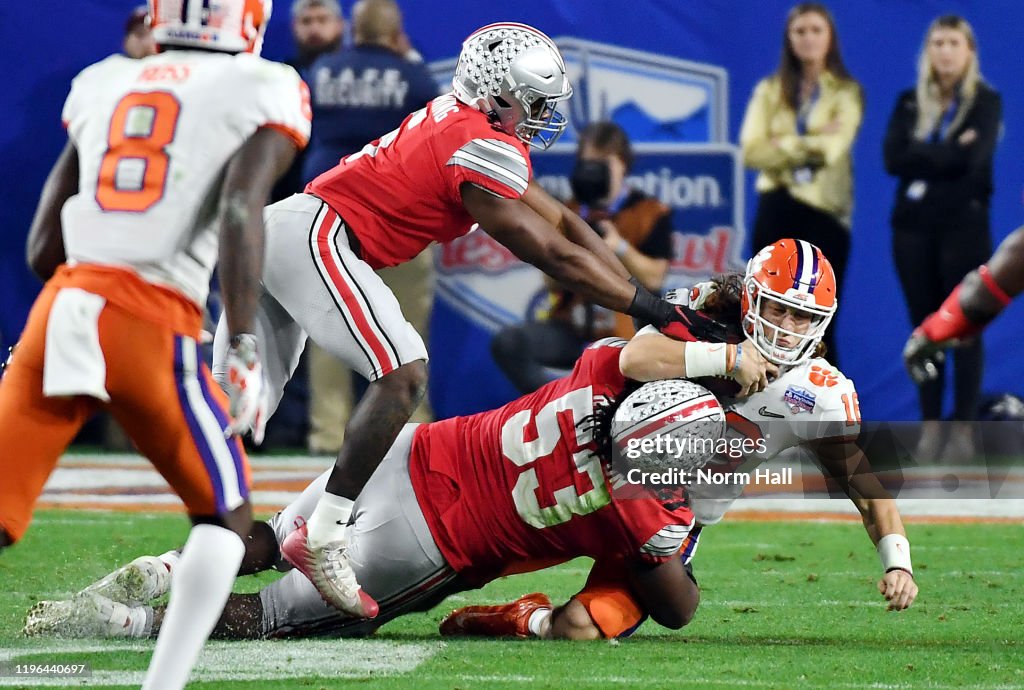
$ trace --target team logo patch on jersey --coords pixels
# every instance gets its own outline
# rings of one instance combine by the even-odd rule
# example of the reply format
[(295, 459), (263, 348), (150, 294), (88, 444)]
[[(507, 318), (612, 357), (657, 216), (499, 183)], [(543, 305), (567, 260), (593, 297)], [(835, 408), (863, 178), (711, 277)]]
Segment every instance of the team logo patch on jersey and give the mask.
[(813, 412), (815, 406), (816, 398), (815, 394), (802, 387), (791, 385), (787, 387), (783, 399), (784, 402), (794, 414)]

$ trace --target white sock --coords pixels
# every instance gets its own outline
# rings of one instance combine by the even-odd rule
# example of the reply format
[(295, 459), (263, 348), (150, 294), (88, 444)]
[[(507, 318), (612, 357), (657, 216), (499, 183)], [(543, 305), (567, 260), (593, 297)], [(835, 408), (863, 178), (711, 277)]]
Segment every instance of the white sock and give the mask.
[(181, 556), (181, 551), (177, 550), (171, 550), (157, 557), (160, 561), (164, 563), (168, 570), (168, 572), (172, 572), (177, 567), (180, 562)]
[(545, 608), (540, 608), (533, 612), (528, 620), (528, 629), (531, 634), (539, 638), (546, 638), (550, 629), (550, 620), (553, 609)]
[(221, 614), (235, 578), (245, 550), (242, 540), (233, 532), (225, 528), (207, 524), (194, 525), (183, 549), (172, 579), (170, 599), (142, 690), (179, 690), (185, 686), (200, 652)]
[(307, 521), (308, 536), (307, 542), (310, 547), (319, 547), (342, 538), (352, 512), (354, 501), (340, 496), (325, 492), (320, 498), (312, 514)]

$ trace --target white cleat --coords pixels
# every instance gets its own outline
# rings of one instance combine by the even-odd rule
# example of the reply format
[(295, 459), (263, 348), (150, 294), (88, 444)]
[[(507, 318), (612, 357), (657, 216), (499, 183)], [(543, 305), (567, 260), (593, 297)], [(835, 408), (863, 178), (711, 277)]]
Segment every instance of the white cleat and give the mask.
[(26, 617), (23, 634), (27, 636), (42, 636), (68, 638), (96, 637), (101, 638), (122, 638), (131, 636), (130, 611), (128, 606), (94, 594), (80, 594), (69, 600), (39, 602), (30, 609)]
[(138, 606), (149, 602), (167, 593), (170, 586), (170, 572), (164, 562), (154, 556), (142, 556), (88, 586), (76, 595), (96, 594), (116, 602), (130, 606)]
[(375, 618), (380, 608), (376, 601), (361, 588), (346, 555), (347, 541), (332, 542), (321, 548), (309, 547), (307, 526), (303, 524), (300, 528), (292, 532), (281, 545), (281, 554), (312, 582), (325, 602), (345, 613), (358, 618)]

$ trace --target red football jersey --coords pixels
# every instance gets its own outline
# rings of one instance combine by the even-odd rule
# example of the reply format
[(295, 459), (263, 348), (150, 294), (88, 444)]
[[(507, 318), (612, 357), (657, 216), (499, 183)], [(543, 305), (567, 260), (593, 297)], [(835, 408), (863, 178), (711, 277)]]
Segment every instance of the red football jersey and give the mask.
[(409, 115), (400, 127), (340, 161), (339, 165), (314, 179), (305, 190), (323, 199), (343, 218), (362, 245), (364, 259), (374, 268), (398, 265), (418, 255), (431, 241), (446, 242), (468, 233), (474, 221), (462, 204), (460, 183), (472, 182), (499, 196), (514, 199), (524, 194), (532, 174), (527, 145), (494, 126), (485, 114), (456, 100), (450, 93), (432, 100), (426, 107)]
[(679, 501), (664, 504), (652, 494), (632, 485), (612, 492), (612, 484), (595, 451), (589, 417), (602, 399), (619, 396), (627, 384), (618, 367), (623, 340), (605, 339), (585, 350), (571, 374), (496, 410), (424, 425), (417, 428), (410, 455), (410, 475), (422, 510), (436, 542), (449, 564), (470, 582), (480, 585), (518, 564), (530, 561), (559, 561), (576, 557), (646, 559), (658, 563), (676, 554), (689, 532), (693, 513)]

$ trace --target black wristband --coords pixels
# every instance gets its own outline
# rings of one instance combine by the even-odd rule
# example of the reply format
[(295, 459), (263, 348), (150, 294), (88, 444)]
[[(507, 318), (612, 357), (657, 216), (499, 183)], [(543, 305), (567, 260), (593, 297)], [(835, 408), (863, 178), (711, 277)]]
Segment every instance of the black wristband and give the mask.
[(636, 292), (626, 313), (644, 324), (653, 324), (659, 329), (663, 327), (669, 322), (674, 307), (665, 300), (655, 295), (639, 284), (636, 278), (631, 278), (630, 283), (636, 285)]

